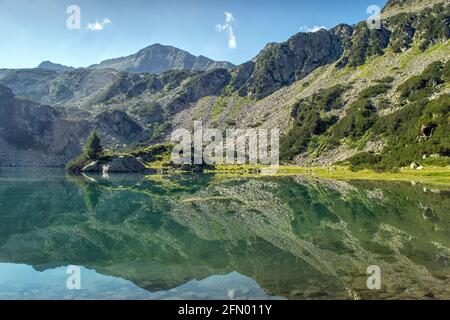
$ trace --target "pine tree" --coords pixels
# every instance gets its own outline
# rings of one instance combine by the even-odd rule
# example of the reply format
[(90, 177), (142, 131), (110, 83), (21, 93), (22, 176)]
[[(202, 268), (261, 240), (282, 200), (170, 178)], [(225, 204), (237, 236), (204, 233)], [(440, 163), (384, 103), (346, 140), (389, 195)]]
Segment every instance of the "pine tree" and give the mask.
[(101, 141), (95, 130), (89, 135), (89, 136), (85, 145), (84, 150), (84, 154), (88, 159), (92, 160), (96, 160), (102, 151), (101, 142)]

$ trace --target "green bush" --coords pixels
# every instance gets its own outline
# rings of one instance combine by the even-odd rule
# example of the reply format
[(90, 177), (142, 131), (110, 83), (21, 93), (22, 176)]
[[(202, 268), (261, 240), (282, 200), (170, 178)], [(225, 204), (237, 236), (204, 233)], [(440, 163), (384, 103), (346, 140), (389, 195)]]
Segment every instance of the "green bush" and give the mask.
[(358, 138), (363, 136), (366, 132), (375, 122), (377, 118), (377, 111), (370, 101), (366, 99), (361, 98), (351, 104), (346, 113), (346, 116), (340, 121), (332, 128), (332, 132), (336, 137), (343, 138), (349, 137), (352, 138)]
[(302, 99), (293, 106), (292, 115), (295, 121), (294, 126), (287, 134), (281, 138), (280, 145), (281, 158), (285, 160), (291, 160), (298, 154), (307, 150), (309, 145), (314, 137), (325, 133), (330, 126), (337, 122), (338, 118), (335, 116), (326, 115), (326, 112), (335, 109), (341, 108), (344, 103), (341, 98), (344, 88), (339, 85), (320, 91), (307, 99)]
[(391, 85), (389, 84), (384, 83), (380, 83), (362, 90), (359, 96), (361, 98), (368, 99), (376, 97), (387, 92), (391, 89)]
[(437, 61), (429, 65), (421, 75), (415, 76), (410, 78), (400, 85), (398, 89), (402, 98), (409, 98), (410, 101), (417, 101), (430, 95), (434, 92), (434, 87), (444, 82), (442, 79), (443, 67), (443, 62)]
[[(380, 118), (374, 125), (372, 131), (377, 135), (383, 135), (386, 139), (386, 146), (381, 160), (376, 166), (386, 169), (397, 167), (408, 166), (412, 161), (421, 163), (423, 155), (439, 154), (444, 157), (450, 157), (450, 94), (442, 96), (438, 99), (431, 101), (422, 100), (418, 102), (410, 103), (402, 109), (397, 111), (390, 115)], [(434, 126), (431, 136), (427, 137), (422, 136), (421, 129), (423, 124)]]
[(373, 168), (377, 166), (380, 162), (382, 160), (382, 156), (380, 154), (376, 154), (369, 152), (363, 152), (355, 155), (348, 159), (348, 161), (353, 170), (359, 170), (367, 167), (371, 167)]
[(66, 166), (66, 170), (73, 173), (79, 173), (83, 167), (87, 165), (89, 161), (89, 159), (83, 154), (81, 155), (80, 155), (76, 158), (72, 160), (70, 160)]
[(450, 59), (445, 65), (443, 69), (443, 80), (448, 83), (450, 82)]

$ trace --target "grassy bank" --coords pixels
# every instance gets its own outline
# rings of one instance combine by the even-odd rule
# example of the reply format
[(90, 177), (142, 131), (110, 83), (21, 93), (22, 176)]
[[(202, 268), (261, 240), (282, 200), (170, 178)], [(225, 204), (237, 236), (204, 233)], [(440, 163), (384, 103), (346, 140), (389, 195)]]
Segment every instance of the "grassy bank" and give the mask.
[[(450, 186), (450, 167), (427, 167), (422, 170), (402, 169), (390, 172), (378, 172), (370, 170), (351, 171), (348, 167), (336, 166), (327, 168), (323, 167), (314, 167), (284, 166), (280, 166), (277, 171), (272, 175), (279, 176), (291, 176), (300, 175), (309, 176), (327, 179), (350, 180), (374, 180), (397, 181), (417, 182), (429, 184)], [(214, 173), (224, 176), (243, 175), (253, 175), (260, 172), (264, 167), (260, 166), (242, 165), (223, 165), (215, 167)]]

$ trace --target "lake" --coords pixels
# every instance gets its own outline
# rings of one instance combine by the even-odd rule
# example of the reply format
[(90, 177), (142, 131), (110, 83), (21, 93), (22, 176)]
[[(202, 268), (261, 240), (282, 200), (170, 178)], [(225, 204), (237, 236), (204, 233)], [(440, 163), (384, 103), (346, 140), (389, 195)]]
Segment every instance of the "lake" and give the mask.
[[(0, 168), (0, 299), (408, 299), (413, 298), (450, 299), (450, 191), (411, 182), (377, 182), (324, 180), (303, 176), (287, 177), (222, 177), (218, 175), (145, 176), (69, 176), (59, 169), (18, 169)], [(368, 269), (372, 265), (380, 268), (381, 289), (368, 287)], [(67, 284), (75, 267), (80, 289), (71, 290)]]

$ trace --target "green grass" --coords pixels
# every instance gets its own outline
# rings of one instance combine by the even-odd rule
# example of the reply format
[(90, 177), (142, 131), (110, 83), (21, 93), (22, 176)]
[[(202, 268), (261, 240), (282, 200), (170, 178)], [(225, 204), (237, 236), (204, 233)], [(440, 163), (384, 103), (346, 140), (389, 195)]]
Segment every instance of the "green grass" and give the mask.
[[(369, 180), (392, 181), (399, 181), (418, 182), (426, 184), (446, 187), (450, 187), (450, 166), (444, 167), (427, 167), (422, 170), (412, 170), (407, 168), (403, 168), (396, 171), (388, 172), (379, 172), (372, 170), (366, 169), (359, 171), (354, 171), (345, 166), (321, 167), (278, 166), (278, 170), (273, 176), (294, 176), (298, 175), (305, 176), (312, 176), (325, 179), (348, 180)], [(218, 166), (212, 172), (221, 177), (230, 177), (238, 175), (255, 176), (255, 172), (261, 171), (261, 169), (271, 167), (256, 165), (258, 166), (248, 165), (224, 165)]]

